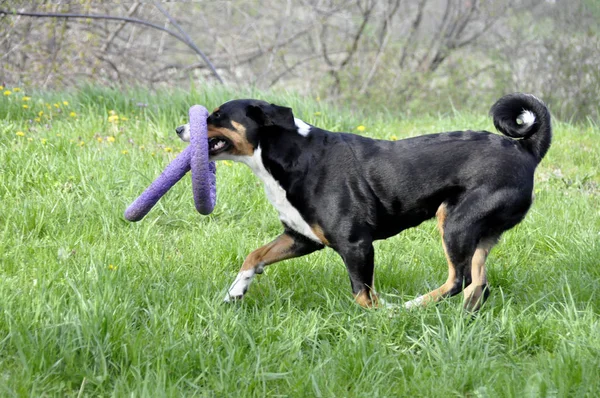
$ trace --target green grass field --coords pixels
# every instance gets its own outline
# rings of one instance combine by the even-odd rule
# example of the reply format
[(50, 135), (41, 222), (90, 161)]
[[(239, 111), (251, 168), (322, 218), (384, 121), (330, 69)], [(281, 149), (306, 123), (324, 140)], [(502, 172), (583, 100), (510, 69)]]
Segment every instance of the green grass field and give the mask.
[[(455, 129), (494, 129), (488, 116), (455, 113), (411, 120), (385, 109), (373, 114), (332, 109), (314, 99), (283, 93), (234, 92), (218, 88), (188, 93), (96, 90), (89, 88), (72, 94), (34, 92), (4, 87), (0, 96), (0, 396), (313, 396), (322, 397), (463, 396), (494, 397), (599, 396), (600, 388), (600, 128), (554, 122), (556, 139), (536, 174), (536, 202), (523, 223), (505, 234), (487, 262), (492, 295), (475, 319), (462, 312), (462, 296), (415, 311), (365, 310), (354, 304), (344, 264), (330, 249), (270, 267), (255, 281), (244, 301), (227, 306), (221, 301), (247, 253), (276, 237), (282, 229), (256, 178), (244, 164), (218, 164), (218, 199), (215, 211), (205, 218), (194, 211), (189, 177), (176, 185), (141, 223), (125, 222), (122, 211), (185, 145), (177, 140), (172, 129), (186, 119), (189, 105), (200, 102), (210, 110), (231, 97), (257, 97), (293, 107), (298, 118), (331, 130), (356, 132), (362, 124), (366, 136), (392, 139)], [(448, 269), (433, 220), (376, 245), (377, 287), (387, 301), (399, 304), (442, 284)]]

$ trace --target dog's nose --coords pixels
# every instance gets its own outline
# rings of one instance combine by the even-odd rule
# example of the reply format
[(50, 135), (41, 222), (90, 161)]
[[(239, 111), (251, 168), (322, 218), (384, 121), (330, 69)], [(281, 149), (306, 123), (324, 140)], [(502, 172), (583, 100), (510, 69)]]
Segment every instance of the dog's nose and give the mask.
[(175, 129), (177, 134), (177, 135), (181, 135), (185, 129), (184, 125), (180, 126)]

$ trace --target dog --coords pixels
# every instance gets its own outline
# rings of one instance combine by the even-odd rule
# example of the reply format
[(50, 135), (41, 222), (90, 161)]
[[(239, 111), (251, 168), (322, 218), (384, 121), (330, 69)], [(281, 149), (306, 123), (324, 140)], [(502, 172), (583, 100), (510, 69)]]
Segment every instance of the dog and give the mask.
[[(215, 109), (207, 119), (210, 161), (231, 160), (246, 164), (263, 183), (268, 199), (278, 212), (284, 232), (272, 241), (249, 254), (226, 295), (225, 301), (243, 298), (255, 275), (263, 272), (265, 266), (287, 259), (298, 257), (329, 247), (341, 256), (348, 272), (355, 301), (363, 307), (377, 306), (379, 302), (374, 286), (374, 241), (388, 238), (436, 216), (448, 267), (448, 278), (440, 287), (404, 304), (406, 308), (421, 306), (464, 292), (464, 307), (470, 311), (477, 311), (489, 295), (485, 266), (487, 256), (502, 234), (523, 220), (533, 201), (534, 171), (550, 147), (552, 137), (551, 116), (545, 104), (531, 94), (513, 93), (500, 98), (490, 110), (494, 125), (501, 135), (483, 131), (457, 131), (419, 136), (395, 141), (377, 140), (354, 134), (332, 132), (310, 125), (295, 117), (291, 108), (252, 99), (232, 100)], [(176, 132), (184, 141), (189, 140), (189, 125), (177, 127)]]

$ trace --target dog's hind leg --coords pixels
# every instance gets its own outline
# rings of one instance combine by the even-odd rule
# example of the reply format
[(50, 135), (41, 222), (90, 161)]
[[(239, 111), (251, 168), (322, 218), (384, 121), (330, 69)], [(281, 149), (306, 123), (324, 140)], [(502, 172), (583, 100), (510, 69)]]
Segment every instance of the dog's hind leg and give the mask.
[(248, 289), (255, 275), (263, 272), (265, 266), (287, 259), (298, 257), (311, 253), (325, 247), (293, 232), (287, 231), (271, 242), (250, 253), (246, 258), (236, 278), (228, 290), (225, 299), (227, 302), (233, 299), (241, 299)]
[(487, 285), (485, 262), (490, 251), (497, 239), (482, 239), (478, 244), (472, 259), (471, 266), (471, 282), (464, 290), (464, 306), (466, 310), (473, 311), (477, 311), (489, 295), (489, 289)]
[(465, 284), (465, 279), (470, 280), (470, 268), (468, 268), (475, 246), (475, 242), (468, 231), (462, 231), (458, 229), (456, 224), (448, 220), (448, 209), (446, 204), (442, 204), (438, 209), (436, 213), (444, 251), (448, 265), (448, 276), (446, 282), (438, 288), (430, 292), (404, 304), (405, 308), (410, 309), (419, 306), (423, 306), (433, 302), (436, 302), (445, 297), (451, 297), (461, 292)]

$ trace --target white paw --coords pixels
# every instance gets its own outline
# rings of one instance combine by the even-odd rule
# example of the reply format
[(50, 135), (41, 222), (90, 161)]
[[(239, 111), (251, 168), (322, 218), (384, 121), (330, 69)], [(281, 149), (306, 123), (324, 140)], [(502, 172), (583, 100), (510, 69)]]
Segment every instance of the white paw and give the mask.
[(226, 302), (230, 302), (231, 300), (240, 299), (244, 296), (250, 285), (254, 276), (255, 272), (252, 268), (251, 270), (241, 271), (238, 274), (236, 278), (228, 290), (228, 291), (224, 300)]
[(405, 303), (404, 302), (404, 307), (409, 310), (416, 307), (422, 306), (424, 300), (424, 296), (418, 296), (418, 297), (412, 300)]
[(386, 309), (397, 309), (399, 305), (388, 302), (380, 297), (378, 300), (380, 307)]

